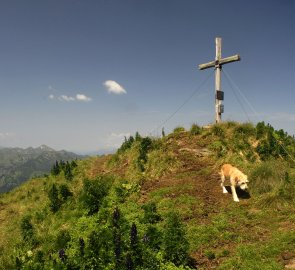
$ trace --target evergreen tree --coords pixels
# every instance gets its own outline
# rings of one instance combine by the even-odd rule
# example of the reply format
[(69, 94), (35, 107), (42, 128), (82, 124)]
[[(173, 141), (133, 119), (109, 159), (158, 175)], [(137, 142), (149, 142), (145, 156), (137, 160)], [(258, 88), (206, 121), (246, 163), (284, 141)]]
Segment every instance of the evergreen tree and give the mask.
[(24, 241), (32, 241), (34, 234), (34, 228), (31, 222), (31, 217), (29, 216), (24, 216), (21, 221), (21, 230), (22, 236)]
[(49, 205), (52, 212), (54, 212), (54, 213), (58, 211), (61, 205), (61, 202), (59, 198), (58, 191), (58, 190), (55, 184), (53, 184), (48, 193), (48, 196), (50, 201), (50, 205)]
[(178, 266), (187, 264), (189, 256), (188, 257), (189, 246), (188, 242), (185, 236), (185, 232), (182, 224), (179, 217), (176, 213), (170, 213), (167, 220), (166, 227), (164, 234), (163, 244), (164, 248), (164, 257), (167, 261), (171, 261)]
[(140, 132), (136, 132), (135, 135), (135, 141), (140, 141), (142, 138), (139, 133)]
[(76, 168), (77, 166), (77, 164), (75, 160), (72, 160), (70, 165), (72, 169)]
[(148, 152), (152, 147), (152, 141), (149, 137), (145, 137), (144, 139), (143, 137), (140, 143), (139, 154), (137, 161), (138, 166), (141, 171), (144, 171), (144, 165), (147, 161), (148, 155), (147, 157)]
[(64, 166), (64, 173), (66, 180), (71, 181), (73, 178), (72, 168), (69, 162), (67, 161), (65, 165)]
[(51, 170), (51, 174), (54, 176), (58, 175), (60, 173), (60, 169), (58, 161), (57, 160), (53, 166), (52, 166)]
[(67, 197), (72, 197), (73, 195), (73, 193), (71, 192), (66, 184), (62, 184), (59, 189), (60, 191), (61, 200), (64, 202), (69, 198)]

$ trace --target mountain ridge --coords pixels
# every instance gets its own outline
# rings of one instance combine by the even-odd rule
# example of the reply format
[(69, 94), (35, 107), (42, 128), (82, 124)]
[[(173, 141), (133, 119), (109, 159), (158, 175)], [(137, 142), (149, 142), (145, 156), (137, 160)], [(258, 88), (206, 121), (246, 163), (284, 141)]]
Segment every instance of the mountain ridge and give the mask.
[(52, 165), (56, 160), (70, 161), (74, 159), (79, 159), (84, 157), (82, 156), (65, 150), (61, 150), (57, 151), (50, 147), (46, 145), (42, 145), (36, 148), (30, 147), (25, 148), (15, 147), (6, 147), (0, 148), (0, 193), (6, 192), (21, 184), (25, 181), (33, 177), (39, 176), (43, 174), (49, 173)]

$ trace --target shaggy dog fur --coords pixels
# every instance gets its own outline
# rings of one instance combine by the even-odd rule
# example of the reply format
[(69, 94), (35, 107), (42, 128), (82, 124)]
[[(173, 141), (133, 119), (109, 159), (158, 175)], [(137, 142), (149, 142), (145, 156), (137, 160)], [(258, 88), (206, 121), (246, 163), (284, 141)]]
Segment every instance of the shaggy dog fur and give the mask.
[(230, 164), (224, 164), (221, 168), (220, 174), (221, 178), (221, 186), (223, 190), (223, 193), (228, 193), (225, 187), (224, 186), (224, 182), (228, 176), (230, 181), (232, 194), (233, 196), (234, 201), (239, 202), (239, 199), (237, 195), (235, 187), (238, 186), (243, 190), (247, 189), (248, 188), (247, 183), (249, 182), (247, 176), (238, 169)]

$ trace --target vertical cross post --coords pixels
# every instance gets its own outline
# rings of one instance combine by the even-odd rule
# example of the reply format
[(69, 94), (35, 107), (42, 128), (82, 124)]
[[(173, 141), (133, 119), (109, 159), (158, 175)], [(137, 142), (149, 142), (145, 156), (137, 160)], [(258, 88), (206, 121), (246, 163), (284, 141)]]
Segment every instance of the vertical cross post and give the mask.
[(222, 66), (219, 64), (221, 57), (221, 50), (222, 42), (221, 38), (217, 37), (215, 40), (216, 45), (215, 70), (215, 122), (217, 123), (221, 122), (222, 105), (221, 107), (222, 101), (217, 97), (218, 91), (221, 91), (221, 70)]
[(240, 56), (238, 55), (231, 56), (226, 58), (222, 58), (221, 54), (222, 40), (220, 37), (216, 37), (215, 41), (216, 45), (216, 54), (215, 61), (207, 62), (209, 63), (201, 64), (199, 66), (200, 71), (201, 70), (214, 67), (215, 69), (215, 122), (217, 123), (221, 122), (221, 114), (223, 113), (224, 109), (222, 102), (224, 98), (224, 94), (221, 90), (221, 73), (222, 65), (236, 61), (240, 61)]

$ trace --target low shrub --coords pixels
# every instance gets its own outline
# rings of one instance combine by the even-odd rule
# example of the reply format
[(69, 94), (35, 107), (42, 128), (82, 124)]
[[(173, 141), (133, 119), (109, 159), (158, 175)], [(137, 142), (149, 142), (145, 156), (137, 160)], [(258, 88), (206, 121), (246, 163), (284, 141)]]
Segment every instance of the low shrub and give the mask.
[(252, 123), (244, 123), (239, 125), (234, 128), (234, 136), (237, 137), (246, 137), (246, 138), (251, 136), (255, 136), (256, 132), (256, 130)]
[(225, 131), (223, 126), (218, 124), (214, 124), (216, 125), (213, 125), (212, 129), (212, 133), (217, 136), (221, 138), (224, 138), (225, 134)]
[(56, 250), (65, 249), (67, 245), (67, 244), (71, 239), (71, 237), (68, 231), (68, 230), (65, 229), (60, 231), (59, 232), (56, 237), (55, 244), (55, 246)]
[(71, 192), (66, 184), (62, 184), (59, 189), (60, 194), (61, 198), (61, 199), (63, 202), (67, 200), (68, 198), (73, 196), (73, 193)]
[(56, 184), (53, 184), (49, 190), (48, 193), (48, 197), (50, 201), (49, 207), (53, 213), (57, 212), (61, 206), (61, 201), (59, 197), (59, 192), (57, 187)]
[(224, 142), (220, 141), (216, 140), (218, 141), (214, 141), (213, 143), (209, 145), (209, 149), (213, 151), (217, 154), (217, 157), (221, 157), (225, 155), (227, 152), (227, 150), (224, 144)]
[(34, 237), (35, 232), (34, 229), (34, 228), (31, 222), (31, 216), (27, 215), (21, 219), (21, 225), (20, 223), (22, 237), (25, 242), (31, 242)]
[(104, 176), (98, 176), (98, 177), (92, 180), (86, 179), (84, 180), (82, 192), (80, 196), (80, 200), (82, 204), (87, 210), (89, 215), (91, 215), (98, 212), (103, 200), (108, 194), (108, 193), (113, 181), (113, 178)]
[(174, 127), (173, 133), (177, 133), (176, 134), (178, 133), (185, 132), (185, 128), (180, 126), (179, 126), (175, 128)]
[(285, 175), (286, 169), (286, 165), (280, 162), (274, 161), (268, 161), (260, 164), (255, 168), (252, 171), (249, 178), (250, 182), (251, 193), (257, 195), (269, 192), (280, 187), (283, 182)]
[(183, 226), (180, 220), (178, 215), (173, 212), (168, 215), (165, 230), (164, 228), (163, 243), (164, 259), (168, 261), (172, 262), (177, 266), (183, 265), (187, 265), (189, 257), (188, 253), (189, 249), (189, 244), (186, 238), (185, 231)]
[(161, 219), (161, 217), (157, 212), (156, 204), (153, 202), (143, 205), (142, 207), (144, 211), (144, 216), (143, 221), (144, 223), (148, 223), (153, 224), (159, 222)]
[(202, 130), (202, 128), (196, 124), (193, 124), (190, 129), (190, 134), (193, 135), (197, 135), (201, 134)]

